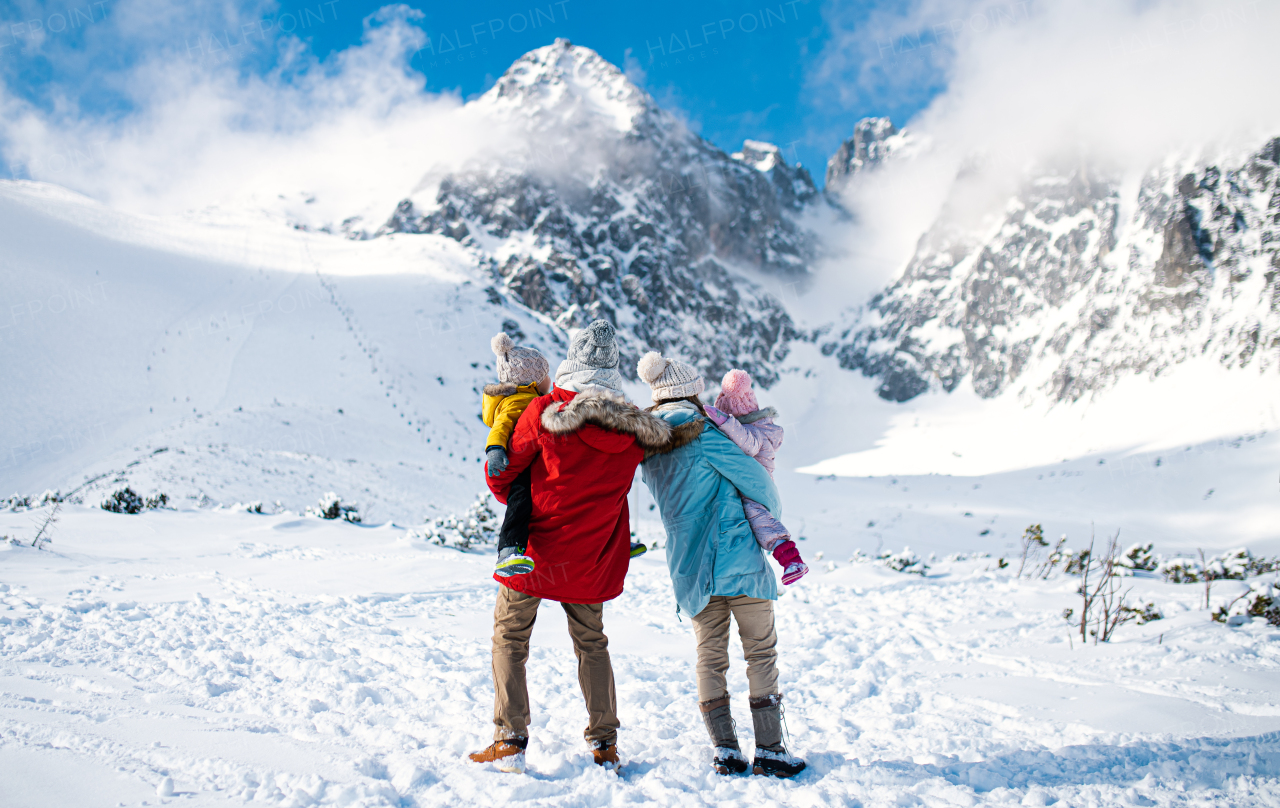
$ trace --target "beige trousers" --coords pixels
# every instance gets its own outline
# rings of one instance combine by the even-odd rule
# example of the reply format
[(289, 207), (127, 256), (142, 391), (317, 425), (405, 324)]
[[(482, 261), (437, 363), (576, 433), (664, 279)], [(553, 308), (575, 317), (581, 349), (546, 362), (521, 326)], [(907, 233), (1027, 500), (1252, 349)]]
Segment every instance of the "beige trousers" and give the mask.
[[(494, 616), (494, 630), (492, 650), (492, 668), (495, 687), (495, 741), (513, 737), (528, 737), (530, 710), (526, 674), (530, 640), (541, 599), (500, 586)], [(619, 721), (617, 715), (615, 686), (607, 638), (603, 631), (603, 604), (563, 604), (578, 663), (578, 677), (589, 715), (589, 722), (583, 736), (590, 742), (616, 743)]]
[(698, 697), (701, 703), (728, 695), (725, 676), (729, 667), (728, 647), (731, 614), (736, 621), (746, 660), (750, 694), (753, 698), (777, 693), (777, 639), (772, 601), (741, 596), (714, 596), (703, 610), (692, 619), (697, 645)]

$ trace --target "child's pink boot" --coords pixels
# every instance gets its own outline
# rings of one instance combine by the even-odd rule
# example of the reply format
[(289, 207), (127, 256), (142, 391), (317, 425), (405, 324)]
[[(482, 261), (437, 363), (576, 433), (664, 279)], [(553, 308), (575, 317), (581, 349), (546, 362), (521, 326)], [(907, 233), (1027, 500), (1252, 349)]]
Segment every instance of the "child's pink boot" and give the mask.
[(782, 581), (784, 585), (790, 585), (801, 579), (810, 570), (803, 561), (793, 541), (788, 540), (778, 544), (771, 553), (775, 559), (783, 568)]

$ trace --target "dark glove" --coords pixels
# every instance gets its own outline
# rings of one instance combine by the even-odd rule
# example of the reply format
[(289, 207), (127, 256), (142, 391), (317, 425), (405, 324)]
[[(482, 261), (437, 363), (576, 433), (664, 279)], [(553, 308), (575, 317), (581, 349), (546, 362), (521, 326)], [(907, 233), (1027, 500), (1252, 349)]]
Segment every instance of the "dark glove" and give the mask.
[(509, 464), (508, 456), (504, 448), (498, 447), (492, 447), (486, 451), (487, 465), (487, 472), (490, 477), (499, 477)]

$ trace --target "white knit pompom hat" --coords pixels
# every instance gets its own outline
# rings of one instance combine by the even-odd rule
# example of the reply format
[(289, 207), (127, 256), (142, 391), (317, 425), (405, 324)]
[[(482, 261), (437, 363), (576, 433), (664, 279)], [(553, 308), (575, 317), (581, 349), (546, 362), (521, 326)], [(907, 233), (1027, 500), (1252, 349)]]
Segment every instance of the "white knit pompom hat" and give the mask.
[(657, 352), (649, 352), (642, 357), (637, 366), (638, 374), (641, 379), (650, 385), (654, 402), (670, 399), (677, 399), (701, 394), (705, 388), (704, 379), (693, 367), (678, 360), (665, 358)]
[(549, 362), (541, 352), (534, 348), (516, 346), (511, 338), (504, 332), (500, 332), (491, 339), (491, 347), (497, 358), (497, 375), (501, 382), (527, 385), (540, 381), (549, 374)]

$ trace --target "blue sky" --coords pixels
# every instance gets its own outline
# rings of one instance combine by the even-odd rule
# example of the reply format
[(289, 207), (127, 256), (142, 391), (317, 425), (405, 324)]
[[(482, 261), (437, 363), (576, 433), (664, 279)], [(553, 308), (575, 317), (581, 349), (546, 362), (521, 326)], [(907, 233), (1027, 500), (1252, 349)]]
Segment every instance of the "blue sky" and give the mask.
[[(494, 2), (409, 4), (422, 14), (409, 19), (426, 34), (427, 42), (409, 64), (425, 76), (427, 92), (458, 92), (465, 100), (483, 92), (520, 55), (562, 36), (594, 49), (627, 71), (665, 106), (682, 114), (703, 136), (727, 151), (737, 150), (746, 137), (779, 143), (790, 160), (804, 162), (820, 185), (826, 160), (861, 116), (890, 115), (900, 125), (944, 88), (938, 69), (896, 62), (893, 47), (848, 48), (848, 40), (872, 15), (895, 14), (901, 4), (794, 0), (760, 5), (724, 0), (655, 0)], [(294, 37), (319, 61), (311, 70), (324, 70), (339, 53), (361, 44), (367, 18), (386, 4), (368, 0), (312, 0), (278, 3), (174, 3), (116, 0), (45, 3), (8, 0), (0, 3), (0, 73), (10, 95), (46, 112), (73, 107), (81, 117), (119, 118), (137, 111), (138, 93), (130, 69), (146, 59), (171, 58), (265, 76), (281, 66), (281, 44)]]
[[(868, 99), (859, 108), (818, 110), (806, 96), (806, 73), (831, 37), (818, 0), (796, 0), (763, 5), (734, 2), (681, 2), (677, 0), (608, 2), (564, 1), (539, 5), (517, 2), (419, 5), (427, 17), (421, 22), (436, 52), (422, 51), (413, 64), (427, 76), (430, 90), (460, 89), (465, 98), (484, 91), (518, 55), (562, 36), (593, 49), (610, 61), (629, 70), (666, 107), (680, 110), (702, 135), (727, 151), (736, 150), (745, 138), (768, 140), (788, 148), (789, 159), (811, 166), (819, 183), (825, 161), (860, 116), (884, 114), (911, 115), (919, 107), (890, 109), (886, 99)], [(340, 47), (344, 44), (336, 27), (328, 41), (317, 40), (316, 47)], [(846, 11), (859, 4), (845, 3)]]

